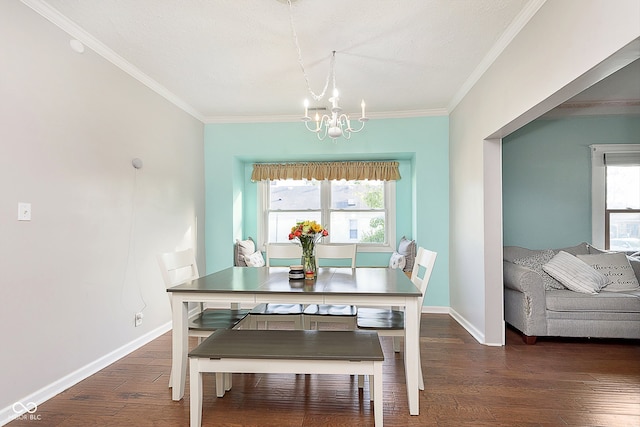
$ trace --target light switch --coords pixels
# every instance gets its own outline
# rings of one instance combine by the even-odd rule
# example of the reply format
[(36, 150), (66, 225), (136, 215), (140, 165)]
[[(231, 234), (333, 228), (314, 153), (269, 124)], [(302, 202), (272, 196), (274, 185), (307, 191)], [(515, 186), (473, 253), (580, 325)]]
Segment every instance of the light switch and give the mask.
[(18, 220), (21, 221), (30, 221), (31, 219), (31, 204), (29, 203), (19, 202), (18, 205)]

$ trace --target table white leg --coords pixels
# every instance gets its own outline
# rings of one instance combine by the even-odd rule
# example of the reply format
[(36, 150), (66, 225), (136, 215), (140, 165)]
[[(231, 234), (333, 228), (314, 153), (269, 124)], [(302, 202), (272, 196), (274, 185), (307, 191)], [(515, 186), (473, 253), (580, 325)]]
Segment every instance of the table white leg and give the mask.
[(202, 372), (199, 371), (199, 361), (198, 358), (191, 360), (190, 367), (190, 427), (201, 427), (203, 394), (202, 379)]
[(374, 383), (373, 389), (374, 401), (374, 423), (375, 427), (383, 427), (383, 395), (382, 362), (374, 362), (374, 375), (369, 377), (371, 382), (372, 378)]
[(175, 401), (181, 400), (184, 394), (186, 379), (188, 344), (188, 333), (187, 329), (188, 325), (187, 321), (188, 313), (188, 303), (182, 301), (174, 294), (172, 298), (173, 311), (172, 316), (172, 371), (171, 373), (173, 382), (172, 387), (172, 399)]
[(418, 298), (408, 300), (405, 310), (405, 371), (410, 415), (419, 415), (419, 398), (418, 393), (419, 383), (418, 379), (419, 371), (419, 315)]

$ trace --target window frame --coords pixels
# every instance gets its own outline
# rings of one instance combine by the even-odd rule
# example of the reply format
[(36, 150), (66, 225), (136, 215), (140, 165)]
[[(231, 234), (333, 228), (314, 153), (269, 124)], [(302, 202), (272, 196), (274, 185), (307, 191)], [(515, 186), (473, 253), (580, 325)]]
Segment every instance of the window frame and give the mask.
[[(358, 252), (394, 252), (396, 244), (396, 181), (384, 181), (385, 217), (385, 222), (387, 243), (357, 243), (358, 247)], [(258, 181), (257, 190), (257, 196), (258, 213), (257, 217), (258, 247), (264, 247), (268, 242), (268, 222), (269, 212), (268, 205), (270, 184), (271, 180)], [(342, 211), (354, 211), (351, 209), (331, 209), (331, 181), (327, 180), (318, 180), (321, 184), (321, 220), (323, 225), (327, 225), (331, 234), (330, 217), (331, 212)]]
[[(591, 185), (592, 207), (592, 213), (591, 217), (592, 229), (592, 243), (595, 247), (604, 249), (609, 236), (607, 212), (606, 207), (606, 167), (604, 159), (607, 153), (640, 153), (640, 144), (594, 144), (589, 146), (591, 153), (592, 187)], [(617, 210), (608, 210), (614, 212)]]

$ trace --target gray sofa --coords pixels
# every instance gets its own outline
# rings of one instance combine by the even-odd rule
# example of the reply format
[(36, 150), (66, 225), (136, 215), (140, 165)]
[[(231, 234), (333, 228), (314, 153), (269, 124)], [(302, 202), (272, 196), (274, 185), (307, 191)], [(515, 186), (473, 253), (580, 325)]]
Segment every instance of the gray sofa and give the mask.
[[(566, 289), (550, 289), (543, 280), (544, 275), (540, 262), (545, 262), (544, 252), (548, 255), (550, 251), (532, 250), (514, 246), (505, 246), (503, 254), (504, 262), (504, 303), (505, 321), (520, 331), (526, 344), (534, 344), (538, 336), (617, 338), (640, 339), (640, 290), (620, 292), (607, 292), (605, 288), (595, 295), (576, 292)], [(574, 255), (604, 253), (584, 242), (576, 246), (553, 250), (553, 254), (562, 250)], [(636, 276), (640, 282), (640, 260), (630, 258), (630, 263)], [(545, 280), (552, 278), (548, 275)]]

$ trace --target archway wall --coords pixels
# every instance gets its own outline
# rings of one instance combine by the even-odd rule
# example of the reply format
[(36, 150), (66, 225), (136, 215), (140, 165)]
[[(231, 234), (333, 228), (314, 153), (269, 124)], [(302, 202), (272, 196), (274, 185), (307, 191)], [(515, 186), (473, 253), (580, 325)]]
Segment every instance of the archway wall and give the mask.
[(450, 298), (452, 315), (480, 342), (489, 345), (504, 345), (504, 330), (502, 288), (502, 255), (501, 160), (500, 139), (640, 56), (638, 46), (640, 38), (640, 3), (636, 0), (594, 0), (587, 2), (576, 0), (548, 0), (542, 6), (453, 110), (450, 117)]

